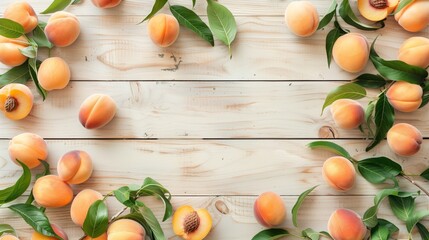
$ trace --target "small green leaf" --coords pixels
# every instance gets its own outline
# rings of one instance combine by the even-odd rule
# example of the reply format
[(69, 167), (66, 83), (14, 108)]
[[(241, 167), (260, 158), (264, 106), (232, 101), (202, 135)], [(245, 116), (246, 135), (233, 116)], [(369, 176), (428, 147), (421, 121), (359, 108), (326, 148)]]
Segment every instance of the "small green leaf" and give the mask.
[(97, 200), (91, 205), (89, 209), (82, 228), (86, 235), (95, 238), (100, 236), (107, 231), (109, 218), (108, 220), (108, 210), (106, 204), (101, 200)]
[(26, 62), (21, 65), (13, 68), (9, 70), (5, 73), (0, 75), (0, 88), (4, 87), (6, 85), (12, 83), (18, 83), (25, 84), (30, 78), (30, 76), (28, 70), (28, 62)]
[(375, 106), (374, 117), (376, 128), (375, 135), (373, 141), (367, 146), (366, 151), (369, 151), (382, 141), (386, 137), (387, 133), (394, 124), (395, 114), (393, 107), (389, 103), (385, 93), (384, 93), (379, 96)]
[(394, 188), (390, 189), (384, 189), (378, 192), (374, 198), (374, 204), (375, 206), (379, 206), (379, 205), (386, 197), (391, 196), (397, 196), (399, 195), (399, 191), (398, 188)]
[(322, 113), (323, 113), (324, 109), (329, 106), (334, 102), (339, 99), (346, 99), (344, 98), (351, 99), (360, 99), (366, 96), (366, 94), (367, 94), (365, 89), (359, 85), (354, 83), (347, 83), (336, 88), (330, 92), (328, 94), (323, 105), (322, 109)]
[(42, 12), (40, 13), (43, 14), (47, 14), (52, 13), (63, 10), (71, 4), (72, 0), (54, 0), (49, 7)]
[(146, 16), (140, 23), (141, 23), (151, 18), (163, 8), (168, 1), (169, 0), (156, 0), (149, 15)]
[(397, 163), (393, 161), (386, 157), (377, 157), (373, 158), (369, 158), (358, 162), (358, 170), (365, 179), (371, 183), (377, 184), (385, 182), (388, 179), (392, 179), (398, 175), (402, 172), (402, 167)]
[(363, 216), (362, 220), (367, 227), (370, 228), (374, 228), (378, 223), (378, 219), (377, 214), (378, 210), (378, 206), (373, 206), (366, 210), (366, 211)]
[(429, 216), (429, 211), (425, 210), (423, 211), (419, 211), (415, 213), (413, 212), (411, 216), (410, 215), (406, 221), (406, 226), (409, 233), (411, 233), (411, 232), (417, 223), (421, 221), (424, 218), (428, 216)]
[(0, 224), (0, 236), (3, 236), (1, 235), (8, 233), (6, 234), (11, 234), (16, 236), (16, 233), (14, 228), (8, 224)]
[(351, 155), (343, 148), (337, 144), (332, 142), (326, 141), (315, 141), (308, 144), (308, 147), (312, 149), (320, 149), (318, 148), (324, 149), (344, 157), (350, 160), (352, 159)]
[(147, 207), (144, 203), (140, 201), (136, 201), (138, 208), (134, 209), (141, 214), (149, 226), (151, 230), (154, 237), (155, 237), (154, 240), (164, 240), (166, 239), (163, 231), (158, 220), (156, 218), (151, 209)]
[(20, 178), (18, 179), (14, 185), (2, 190), (0, 190), (0, 205), (10, 202), (18, 198), (19, 197), (26, 191), (30, 184), (31, 180), (31, 173), (29, 168), (24, 164), (18, 160), (17, 160), (23, 169), (23, 172)]
[(273, 228), (271, 229), (267, 229), (260, 232), (255, 235), (252, 239), (253, 240), (274, 240), (282, 238), (290, 235), (288, 231), (283, 229)]
[(297, 201), (294, 205), (292, 209), (292, 217), (293, 225), (296, 227), (298, 227), (298, 225), (297, 221), (299, 208), (300, 208), (305, 199), (318, 185), (315, 186), (307, 190), (300, 194), (300, 195), (297, 200)]
[(34, 58), (28, 60), (28, 67), (30, 76), (33, 81), (34, 82), (39, 93), (42, 97), (44, 101), (46, 99), (47, 93), (45, 89), (41, 86), (38, 80), (37, 73), (39, 65), (37, 62), (38, 61)]
[(369, 131), (370, 136), (373, 137), (374, 137), (374, 135), (372, 127), (374, 123), (372, 119), (373, 113), (374, 113), (375, 105), (374, 101), (370, 101), (365, 111), (365, 121)]
[(399, 219), (403, 221), (407, 221), (413, 216), (415, 208), (415, 198), (413, 197), (407, 197), (389, 196), (389, 202), (392, 210), (395, 216)]
[(429, 168), (427, 169), (420, 174), (420, 176), (428, 180), (429, 180)]
[(0, 18), (0, 35), (1, 35), (8, 38), (18, 38), (25, 34), (23, 26), (16, 22), (9, 19), (4, 18)]
[(363, 74), (357, 77), (354, 82), (355, 83), (363, 87), (368, 88), (378, 89), (384, 87), (387, 83), (387, 82), (383, 77), (379, 75), (371, 74), (365, 73), (367, 74)]
[(373, 228), (371, 230), (371, 240), (385, 240), (389, 239), (390, 235), (400, 230), (393, 224), (386, 220), (382, 219), (378, 219), (378, 221), (377, 225)]
[(114, 195), (119, 202), (128, 207), (133, 207), (135, 204), (135, 200), (130, 196), (132, 195), (131, 192), (132, 192), (128, 186), (123, 186), (118, 189), (113, 191)]
[(339, 11), (340, 16), (342, 17), (344, 21), (350, 25), (362, 30), (373, 31), (384, 27), (385, 26), (383, 22), (376, 22), (380, 25), (379, 26), (369, 25), (363, 23), (357, 18), (352, 9), (350, 5), (349, 0), (342, 0), (342, 3), (340, 4)]
[(336, 19), (334, 22), (334, 29), (333, 29), (328, 33), (326, 37), (325, 46), (327, 57), (328, 66), (329, 68), (332, 60), (332, 55), (333, 47), (337, 39), (343, 35), (345, 35), (347, 32), (343, 29), (341, 27), (337, 21)]
[(33, 46), (29, 46), (23, 49), (20, 49), (21, 54), (28, 57), (29, 58), (35, 58), (37, 55), (37, 49)]
[(337, 0), (333, 0), (330, 7), (329, 8), (326, 14), (319, 23), (317, 30), (319, 30), (323, 28), (330, 23), (332, 19), (336, 13), (336, 10), (338, 5), (336, 1)]
[(192, 0), (192, 5), (194, 8), (196, 4), (196, 0)]
[(419, 223), (416, 224), (416, 228), (417, 227), (420, 234), (422, 238), (422, 240), (429, 240), (429, 232), (425, 226), (419, 222)]
[(165, 212), (163, 217), (163, 221), (165, 221), (171, 217), (173, 213), (173, 208), (170, 201), (171, 200), (171, 196), (170, 192), (159, 183), (153, 179), (151, 178), (146, 178), (144, 181), (143, 185), (136, 195), (141, 196), (156, 196), (160, 197), (164, 204), (165, 208)]
[(36, 42), (39, 47), (45, 47), (51, 49), (53, 46), (53, 44), (49, 41), (44, 32), (43, 28), (43, 24), (39, 23), (33, 31), (33, 34), (32, 39)]
[(415, 0), (401, 0), (396, 8), (393, 14), (395, 14), (402, 10), (404, 8), (408, 5), (414, 1)]
[(307, 238), (311, 240), (319, 240), (322, 234), (320, 232), (316, 232), (316, 231), (310, 228), (308, 228), (302, 231), (302, 236)]

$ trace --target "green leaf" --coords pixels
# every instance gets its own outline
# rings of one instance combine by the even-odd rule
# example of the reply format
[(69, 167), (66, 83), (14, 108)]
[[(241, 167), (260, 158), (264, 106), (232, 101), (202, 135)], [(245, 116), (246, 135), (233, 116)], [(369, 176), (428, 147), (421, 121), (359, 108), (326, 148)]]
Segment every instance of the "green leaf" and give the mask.
[(89, 209), (82, 228), (86, 235), (95, 238), (100, 236), (107, 231), (109, 218), (108, 220), (108, 210), (106, 205), (103, 200), (97, 200), (91, 205)]
[(333, 29), (328, 33), (326, 37), (325, 46), (327, 57), (328, 66), (329, 68), (332, 60), (332, 55), (333, 47), (337, 39), (343, 35), (345, 35), (347, 32), (343, 29), (341, 27), (337, 21), (338, 20), (335, 20), (334, 25), (334, 29)]
[(159, 183), (153, 179), (151, 178), (146, 178), (144, 181), (143, 185), (140, 190), (139, 190), (137, 195), (140, 197), (141, 196), (156, 196), (160, 197), (164, 204), (165, 208), (165, 212), (163, 217), (163, 221), (165, 221), (172, 216), (173, 212), (173, 208), (170, 201), (171, 200), (171, 196), (170, 192)]
[(375, 106), (375, 105), (374, 101), (370, 101), (365, 111), (365, 121), (369, 131), (370, 136), (373, 137), (374, 135), (372, 127), (374, 122), (373, 123), (372, 117), (374, 112)]
[(363, 87), (368, 88), (378, 89), (384, 87), (387, 83), (387, 82), (383, 77), (379, 75), (371, 74), (365, 73), (367, 74), (363, 74), (357, 77), (354, 82), (355, 83)]
[(294, 205), (292, 209), (292, 217), (293, 225), (296, 227), (298, 227), (297, 219), (298, 217), (298, 213), (299, 209), (307, 196), (317, 187), (319, 186), (317, 185), (307, 190), (300, 194), (300, 195), (297, 200), (297, 201)]
[(131, 191), (132, 192), (128, 186), (124, 186), (114, 191), (113, 190), (114, 195), (119, 202), (128, 207), (132, 207), (135, 205), (135, 201), (132, 197)]
[(192, 5), (194, 8), (196, 4), (196, 0), (192, 0)]
[(322, 236), (329, 239), (334, 240), (332, 236), (328, 233), (329, 232), (324, 231), (319, 232), (321, 233), (321, 237)]
[(149, 226), (151, 230), (154, 237), (155, 237), (154, 240), (165, 240), (166, 238), (160, 224), (153, 213), (150, 208), (147, 207), (144, 203), (140, 201), (136, 201), (138, 208), (134, 209), (141, 214)]
[(16, 204), (14, 205), (8, 207), (8, 208), (13, 211), (17, 213), (23, 218), (25, 222), (31, 226), (36, 232), (40, 233), (45, 236), (54, 237), (58, 239), (63, 240), (63, 239), (56, 234), (52, 228), (48, 218), (46, 216), (44, 212), (40, 209), (33, 205), (29, 204)]
[(399, 194), (399, 189), (397, 188), (394, 188), (390, 189), (384, 189), (378, 192), (374, 198), (374, 204), (375, 206), (379, 206), (379, 205), (386, 197), (391, 196), (398, 196)]
[(302, 231), (302, 236), (312, 240), (319, 240), (322, 234), (310, 228), (308, 228)]
[(384, 93), (379, 96), (379, 98), (376, 103), (375, 108), (374, 117), (376, 128), (376, 130), (374, 138), (372, 142), (367, 146), (366, 151), (368, 151), (372, 149), (386, 137), (387, 133), (393, 125), (394, 124), (395, 114), (393, 107), (389, 103), (385, 93)]
[(350, 25), (362, 30), (373, 31), (384, 27), (384, 23), (382, 22), (376, 22), (379, 24), (378, 26), (370, 25), (365, 24), (361, 22), (360, 21), (356, 16), (353, 11), (350, 5), (349, 0), (343, 0), (339, 8), (339, 13), (343, 20)]
[(352, 159), (351, 155), (343, 148), (337, 144), (332, 142), (326, 141), (314, 141), (308, 144), (308, 146), (309, 148), (314, 149), (324, 149), (344, 157), (350, 160)]
[(411, 213), (413, 214), (406, 220), (406, 226), (409, 233), (411, 233), (411, 232), (417, 223), (421, 221), (424, 218), (428, 216), (429, 216), (429, 211), (427, 210), (423, 210), (425, 211), (419, 211), (415, 213)]
[(16, 233), (14, 228), (8, 224), (0, 224), (0, 236), (1, 236), (6, 233), (11, 234), (16, 236)]
[(365, 89), (359, 85), (354, 83), (347, 83), (336, 88), (330, 92), (328, 94), (323, 105), (322, 110), (322, 115), (324, 110), (324, 109), (329, 106), (334, 102), (339, 99), (360, 99), (366, 96), (366, 94), (367, 94)]
[(235, 19), (233, 15), (227, 8), (220, 4), (212, 0), (207, 0), (208, 4), (207, 9), (207, 13), (210, 27), (214, 35), (215, 36), (226, 45), (228, 46), (231, 59), (232, 57), (231, 44), (235, 39), (237, 32), (237, 25)]
[(23, 169), (23, 173), (19, 179), (18, 179), (14, 185), (2, 190), (0, 190), (0, 205), (10, 202), (18, 198), (19, 197), (26, 191), (30, 184), (31, 180), (31, 173), (29, 168), (24, 164), (18, 160), (17, 160)]
[(82, 1), (80, 0), (72, 0), (74, 1), (70, 4), (73, 5), (78, 4)]
[(407, 197), (389, 196), (389, 202), (392, 210), (395, 216), (399, 219), (403, 221), (408, 221), (414, 213), (415, 207), (415, 201), (414, 197)]
[(429, 94), (424, 94), (422, 98), (422, 102), (420, 106), (418, 107), (421, 108), (425, 106), (429, 103)]
[(189, 29), (195, 33), (210, 44), (212, 46), (214, 46), (214, 42), (213, 35), (210, 29), (201, 19), (196, 13), (189, 9), (185, 7), (177, 5), (171, 5), (170, 9), (175, 18), (177, 19), (179, 23)]
[(395, 14), (402, 10), (404, 8), (408, 5), (414, 1), (415, 0), (400, 0), (398, 5), (395, 10), (393, 14)]
[(420, 174), (420, 176), (428, 180), (429, 180), (429, 168), (427, 169)]
[(377, 225), (373, 228), (371, 230), (371, 240), (385, 240), (389, 239), (390, 235), (394, 233), (395, 232), (399, 231), (399, 230), (395, 225), (388, 221), (383, 219), (378, 219), (378, 221)]
[(158, 12), (163, 8), (168, 1), (169, 0), (156, 0), (149, 15), (146, 16), (140, 23), (141, 23), (151, 18)]
[(44, 101), (46, 99), (47, 93), (45, 89), (41, 86), (38, 80), (37, 74), (38, 68), (37, 60), (34, 58), (28, 60), (28, 67), (30, 76), (33, 81), (34, 82), (39, 93), (42, 97)]
[(317, 30), (319, 30), (323, 28), (330, 23), (332, 19), (336, 13), (336, 10), (338, 5), (336, 1), (337, 0), (333, 0), (330, 7), (329, 8), (326, 14), (319, 23)]
[(397, 163), (393, 161), (386, 157), (377, 157), (373, 158), (369, 158), (358, 162), (358, 170), (360, 173), (368, 182), (376, 184), (385, 182), (388, 179), (392, 179), (398, 175), (402, 172), (402, 167)]
[(260, 232), (255, 235), (252, 239), (253, 240), (274, 240), (282, 238), (290, 235), (288, 231), (283, 229), (273, 228), (271, 229), (267, 229)]
[(422, 240), (429, 240), (429, 232), (425, 226), (419, 222), (419, 223), (416, 224), (416, 228), (417, 227), (420, 234), (422, 238)]
[[(44, 168), (44, 171), (42, 173), (38, 174), (36, 174), (36, 180), (43, 176), (50, 175), (50, 166), (48, 162), (44, 161), (40, 161), (42, 164)], [(26, 204), (32, 204), (34, 200), (34, 197), (33, 192), (32, 190), (28, 198), (27, 199)]]
[(42, 12), (40, 13), (43, 14), (47, 14), (52, 13), (63, 10), (71, 4), (72, 0), (54, 0), (49, 7)]
[(23, 49), (20, 49), (21, 54), (23, 54), (23, 55), (28, 57), (29, 58), (36, 58), (37, 54), (37, 49), (33, 46), (29, 46)]
[(362, 220), (364, 223), (368, 228), (372, 228), (376, 226), (378, 223), (378, 219), (377, 214), (378, 210), (378, 206), (373, 206), (366, 210), (366, 211), (363, 216)]
[(36, 42), (39, 47), (45, 47), (51, 49), (53, 46), (53, 44), (49, 41), (44, 32), (43, 28), (43, 24), (39, 23), (33, 31), (33, 34), (32, 39)]
[(18, 38), (23, 35), (25, 34), (23, 26), (16, 22), (9, 19), (4, 18), (0, 18), (0, 35), (1, 35), (8, 38)]
[(30, 76), (28, 70), (28, 62), (26, 62), (21, 65), (13, 68), (9, 70), (5, 73), (0, 75), (0, 88), (4, 87), (6, 85), (12, 83), (18, 83), (25, 84), (30, 78)]

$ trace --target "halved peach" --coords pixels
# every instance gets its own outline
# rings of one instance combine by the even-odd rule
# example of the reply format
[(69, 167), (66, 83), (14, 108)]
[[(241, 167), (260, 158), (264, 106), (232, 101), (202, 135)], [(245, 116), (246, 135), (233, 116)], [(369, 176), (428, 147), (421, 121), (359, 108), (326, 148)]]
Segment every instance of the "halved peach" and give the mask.
[(185, 205), (178, 208), (174, 213), (172, 222), (173, 226), (174, 233), (179, 236), (186, 240), (200, 240), (205, 238), (209, 233), (212, 227), (212, 219), (209, 213), (206, 209), (202, 209), (194, 210), (194, 208), (190, 206)]
[(3, 111), (5, 116), (10, 119), (15, 120), (19, 120), (24, 118), (29, 115), (32, 109), (34, 97), (30, 89), (25, 85), (16, 83), (12, 83), (3, 87), (0, 91), (0, 110)]
[(358, 9), (362, 16), (367, 19), (371, 21), (380, 21), (384, 19), (391, 13), (394, 11), (399, 2), (399, 0), (358, 0)]

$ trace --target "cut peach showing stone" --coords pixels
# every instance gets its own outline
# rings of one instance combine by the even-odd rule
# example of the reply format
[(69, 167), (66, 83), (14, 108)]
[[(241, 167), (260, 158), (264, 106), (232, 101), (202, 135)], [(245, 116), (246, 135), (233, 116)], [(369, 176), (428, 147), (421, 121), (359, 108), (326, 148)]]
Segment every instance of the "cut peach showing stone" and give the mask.
[(147, 28), (148, 29), (148, 33), (152, 41), (158, 46), (163, 47), (167, 47), (173, 44), (177, 39), (179, 35), (180, 30), (180, 26), (177, 20), (174, 16), (166, 14), (161, 14), (156, 15), (149, 20)]
[(310, 36), (315, 33), (318, 27), (319, 21), (319, 15), (317, 10), (312, 2), (306, 1), (294, 1), (289, 3), (286, 9), (285, 14), (285, 20), (287, 25), (291, 32), (298, 36), (302, 37), (306, 37)]
[(28, 40), (23, 36), (20, 37), (15, 39), (3, 37), (4, 36), (0, 36), (0, 62), (8, 66), (13, 67), (21, 65), (29, 58), (24, 55), (20, 51), (29, 46)]
[(38, 78), (39, 82), (43, 89), (49, 91), (59, 89), (64, 89), (68, 84), (70, 80), (71, 76), (70, 69), (68, 65), (62, 58), (56, 57), (52, 57), (43, 61), (38, 71)]
[(4, 18), (6, 18), (14, 21), (18, 23), (23, 26), (25, 33), (29, 33), (30, 32), (37, 26), (38, 22), (38, 18), (34, 10), (31, 6), (31, 5), (26, 2), (20, 1), (16, 2), (15, 2), (8, 5), (4, 12)]
[(51, 43), (58, 47), (65, 47), (70, 45), (74, 43), (77, 39), (80, 33), (80, 24), (76, 16), (70, 13), (64, 11), (60, 11), (51, 15), (44, 30), (46, 35)]
[(420, 150), (423, 139), (421, 132), (415, 127), (409, 124), (405, 123), (400, 123), (395, 125), (387, 132), (387, 138), (388, 144), (392, 151), (399, 155), (404, 156), (410, 156), (416, 154)]
[(395, 109), (402, 112), (412, 112), (417, 110), (420, 106), (422, 102), (423, 90), (420, 85), (413, 84), (403, 81), (397, 81), (390, 87), (386, 93), (389, 102), (393, 107)]
[(92, 2), (96, 7), (101, 8), (112, 8), (118, 6), (121, 2), (123, 0), (92, 0)]
[(92, 174), (93, 168), (91, 157), (84, 151), (75, 150), (67, 153), (62, 156), (59, 161), (57, 165), (57, 169), (59, 177), (64, 181), (70, 184), (80, 184), (88, 180)]
[(325, 180), (330, 186), (338, 191), (347, 191), (353, 188), (355, 182), (356, 176), (356, 172), (354, 167), (352, 163), (347, 159), (339, 156), (335, 156), (328, 159), (324, 162), (323, 167), (323, 176)]
[(337, 99), (331, 106), (330, 110), (334, 121), (337, 126), (343, 129), (353, 129), (359, 127), (364, 121), (364, 110), (361, 104), (355, 100), (349, 99)]
[(429, 67), (429, 38), (421, 37), (412, 37), (403, 42), (399, 50), (398, 59), (408, 64), (421, 67), (421, 68), (425, 68)]
[(386, 18), (387, 18), (388, 15), (394, 11), (399, 2), (399, 0), (358, 0), (358, 9), (362, 16), (367, 19), (371, 21), (380, 21)]
[(329, 219), (328, 226), (328, 230), (331, 236), (336, 240), (363, 240), (366, 234), (367, 230), (361, 218), (358, 214), (351, 210), (347, 209), (338, 209), (332, 213)]
[(91, 205), (98, 200), (102, 200), (104, 196), (100, 193), (96, 191), (89, 189), (85, 189), (78, 193), (74, 199), (71, 206), (70, 211), (71, 218), (74, 223), (79, 226), (82, 227), (84, 222), (87, 215), (87, 213)]
[(334, 44), (332, 54), (334, 60), (339, 67), (344, 70), (348, 72), (355, 73), (362, 71), (366, 67), (369, 56), (369, 48), (368, 43), (366, 37), (361, 34), (357, 33), (348, 33), (338, 38)]
[(276, 226), (282, 224), (286, 216), (286, 209), (285, 205), (283, 201), (279, 195), (273, 192), (265, 192), (260, 195), (256, 200), (254, 204), (254, 213), (255, 217), (260, 224), (267, 227), (271, 227)]
[(25, 85), (16, 83), (12, 83), (7, 85), (0, 89), (0, 109), (4, 114), (8, 118), (14, 120), (19, 120), (23, 119), (28, 116), (32, 109), (33, 105), (34, 97), (30, 89)]
[(89, 129), (93, 129), (100, 128), (108, 124), (112, 120), (116, 113), (116, 104), (114, 100), (110, 96), (102, 94), (94, 94), (87, 98), (82, 104), (80, 108), (79, 114), (79, 118), (80, 122), (85, 128)]
[[(51, 224), (51, 226), (56, 234), (62, 238), (64, 240), (68, 240), (68, 236), (67, 235), (59, 226), (55, 224)], [(46, 236), (41, 234), (37, 232), (33, 232), (31, 239), (32, 240), (57, 240), (57, 238), (53, 237)]]
[(406, 30), (410, 32), (418, 32), (424, 30), (428, 26), (429, 22), (429, 1), (425, 0), (415, 0), (409, 4), (400, 11), (395, 14), (395, 18), (399, 25), (403, 27)]
[(47, 145), (43, 138), (38, 135), (31, 133), (23, 133), (14, 137), (10, 140), (8, 149), (10, 157), (16, 164), (16, 160), (18, 160), (25, 164), (28, 168), (32, 169), (40, 165), (40, 161), (46, 160), (48, 155)]
[(9, 235), (4, 235), (0, 236), (0, 240), (19, 240), (19, 238), (13, 235), (11, 235), (7, 234)]
[(199, 240), (204, 239), (208, 235), (211, 230), (212, 226), (212, 219), (210, 213), (205, 209), (201, 209), (195, 210), (190, 206), (185, 205), (178, 208), (174, 213), (172, 222), (173, 226), (173, 230), (176, 235), (186, 240)]
[(135, 221), (127, 219), (119, 219), (121, 220), (114, 221), (109, 227), (107, 233), (107, 239), (110, 240), (144, 240), (145, 238), (145, 231), (143, 227), (138, 223)]
[(73, 198), (73, 192), (71, 188), (68, 184), (64, 182), (57, 176), (52, 175), (48, 175), (37, 179), (33, 187), (33, 194), (36, 202), (41, 206), (48, 208), (56, 208), (65, 206), (71, 202)]

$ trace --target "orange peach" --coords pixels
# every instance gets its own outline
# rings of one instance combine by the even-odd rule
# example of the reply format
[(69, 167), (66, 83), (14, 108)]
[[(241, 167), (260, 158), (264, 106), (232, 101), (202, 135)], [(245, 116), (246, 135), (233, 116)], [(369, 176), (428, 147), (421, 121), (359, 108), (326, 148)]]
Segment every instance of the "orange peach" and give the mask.
[(202, 209), (194, 210), (194, 208), (190, 206), (185, 205), (178, 208), (173, 215), (172, 226), (173, 224), (173, 230), (176, 235), (186, 240), (199, 240), (203, 239), (208, 235), (211, 230), (212, 226), (212, 219), (209, 213), (206, 209)]
[(145, 231), (143, 227), (138, 223), (132, 220), (126, 219), (119, 219), (121, 220), (114, 221), (109, 227), (107, 233), (107, 239), (110, 240), (125, 240), (123, 239), (132, 240), (144, 240), (145, 238)]
[(70, 70), (68, 65), (62, 58), (56, 57), (52, 57), (43, 61), (38, 71), (38, 79), (40, 84), (44, 89), (48, 91), (65, 88), (68, 84), (70, 80), (70, 74), (71, 76)]
[(90, 129), (94, 129), (103, 127), (107, 124), (112, 120), (116, 113), (116, 104), (114, 100), (110, 96), (102, 94), (94, 94), (87, 98), (82, 104), (80, 108), (79, 115), (79, 119), (81, 123), (85, 128)]
[(8, 150), (9, 152), (10, 158), (14, 161), (18, 160), (25, 164), (28, 168), (32, 169), (40, 165), (40, 161), (46, 160), (48, 155), (47, 145), (43, 138), (38, 135), (31, 133), (22, 133), (12, 138), (9, 144)]
[(5, 10), (4, 14), (4, 18), (6, 18), (14, 21), (18, 23), (23, 26), (25, 33), (29, 33), (30, 32), (37, 26), (38, 22), (38, 18), (33, 8), (26, 2), (19, 1), (14, 3), (9, 4)]
[(103, 199), (103, 195), (100, 193), (96, 191), (89, 189), (85, 189), (78, 193), (74, 199), (71, 206), (70, 211), (71, 218), (74, 223), (79, 226), (82, 227), (90, 207), (95, 201)]
[(0, 240), (19, 240), (19, 238), (13, 235), (11, 235), (7, 234), (9, 235), (4, 235), (0, 236)]
[(147, 28), (148, 28), (148, 33), (152, 41), (157, 45), (161, 47), (167, 47), (173, 44), (177, 39), (179, 35), (180, 29), (179, 23), (175, 17), (171, 15), (165, 14), (157, 14), (149, 20)]
[(339, 191), (347, 191), (351, 189), (354, 185), (356, 177), (356, 172), (354, 167), (352, 163), (347, 159), (339, 156), (335, 156), (328, 159), (324, 162), (323, 167), (323, 176), (326, 182), (333, 188)]
[[(68, 240), (68, 236), (67, 235), (59, 226), (55, 224), (51, 224), (51, 226), (56, 234), (64, 240)], [(31, 239), (32, 240), (57, 240), (57, 238), (53, 237), (49, 237), (41, 234), (37, 232), (33, 232)]]
[(92, 237), (87, 236), (82, 240), (108, 240), (107, 233), (105, 233), (100, 236), (96, 238), (92, 238)]
[(302, 37), (306, 37), (310, 36), (315, 33), (318, 27), (319, 21), (319, 15), (316, 9), (312, 2), (306, 1), (294, 1), (289, 3), (286, 9), (285, 14), (285, 20), (287, 25), (291, 32), (298, 36)]
[(395, 14), (395, 18), (398, 23), (406, 30), (410, 32), (418, 32), (424, 30), (428, 26), (429, 22), (429, 1), (425, 0), (415, 0), (409, 4), (399, 12)]
[(397, 81), (390, 87), (386, 93), (389, 103), (397, 110), (403, 112), (412, 112), (418, 109), (422, 102), (423, 89), (419, 85), (413, 84), (403, 81)]
[(13, 67), (21, 65), (29, 58), (24, 55), (20, 51), (29, 46), (28, 40), (23, 36), (20, 37), (15, 39), (3, 37), (4, 36), (0, 36), (0, 62), (8, 66)]
[(429, 67), (429, 38), (421, 37), (412, 37), (403, 42), (399, 50), (398, 59), (411, 65), (419, 66), (420, 67), (425, 68)]
[(118, 6), (121, 2), (123, 0), (92, 0), (92, 2), (96, 7), (101, 8), (112, 8)]
[(400, 123), (395, 125), (387, 132), (387, 138), (388, 144), (392, 151), (399, 155), (406, 156), (410, 156), (416, 154), (420, 149), (421, 145), (423, 141), (422, 135), (419, 130), (415, 127), (409, 124), (405, 123)]
[(342, 69), (348, 72), (355, 73), (362, 71), (366, 67), (369, 56), (369, 48), (368, 43), (366, 37), (361, 34), (357, 33), (348, 33), (338, 38), (334, 44), (332, 52), (333, 58), (337, 65)]
[(338, 209), (333, 212), (329, 219), (328, 226), (328, 230), (331, 236), (336, 240), (363, 240), (366, 234), (367, 230), (361, 218), (358, 214), (351, 210), (347, 209)]
[(37, 179), (33, 187), (33, 194), (36, 202), (41, 206), (48, 208), (54, 208), (61, 207), (65, 206), (71, 202), (73, 198), (73, 192), (71, 188), (68, 184), (64, 182), (57, 176), (52, 175), (48, 175)]
[(265, 192), (260, 195), (256, 200), (254, 204), (254, 214), (258, 222), (262, 225), (268, 227), (272, 227), (281, 224), (284, 220), (286, 216), (286, 210), (285, 205), (283, 201), (279, 195), (273, 192)]
[(16, 83), (12, 83), (7, 85), (0, 89), (0, 110), (3, 111), (5, 116), (10, 119), (15, 120), (20, 120), (28, 116), (32, 109), (33, 105), (34, 97), (30, 89), (25, 85)]
[(361, 104), (355, 100), (349, 99), (337, 99), (331, 106), (330, 110), (334, 121), (337, 126), (344, 129), (353, 129), (359, 127), (363, 123), (364, 119), (364, 110)]
[(371, 21), (380, 21), (384, 19), (395, 10), (399, 2), (399, 0), (358, 0), (358, 9), (362, 16), (367, 19)]
[(44, 30), (46, 35), (51, 43), (58, 47), (65, 47), (70, 45), (74, 43), (78, 37), (80, 33), (80, 24), (76, 16), (70, 13), (64, 11), (60, 11), (55, 13), (50, 17)]
[(70, 184), (80, 184), (88, 180), (92, 173), (93, 169), (92, 162), (91, 158), (88, 153), (82, 151), (74, 150), (76, 151), (71, 151), (63, 155), (59, 161), (57, 165), (57, 169), (59, 177), (64, 181)]

